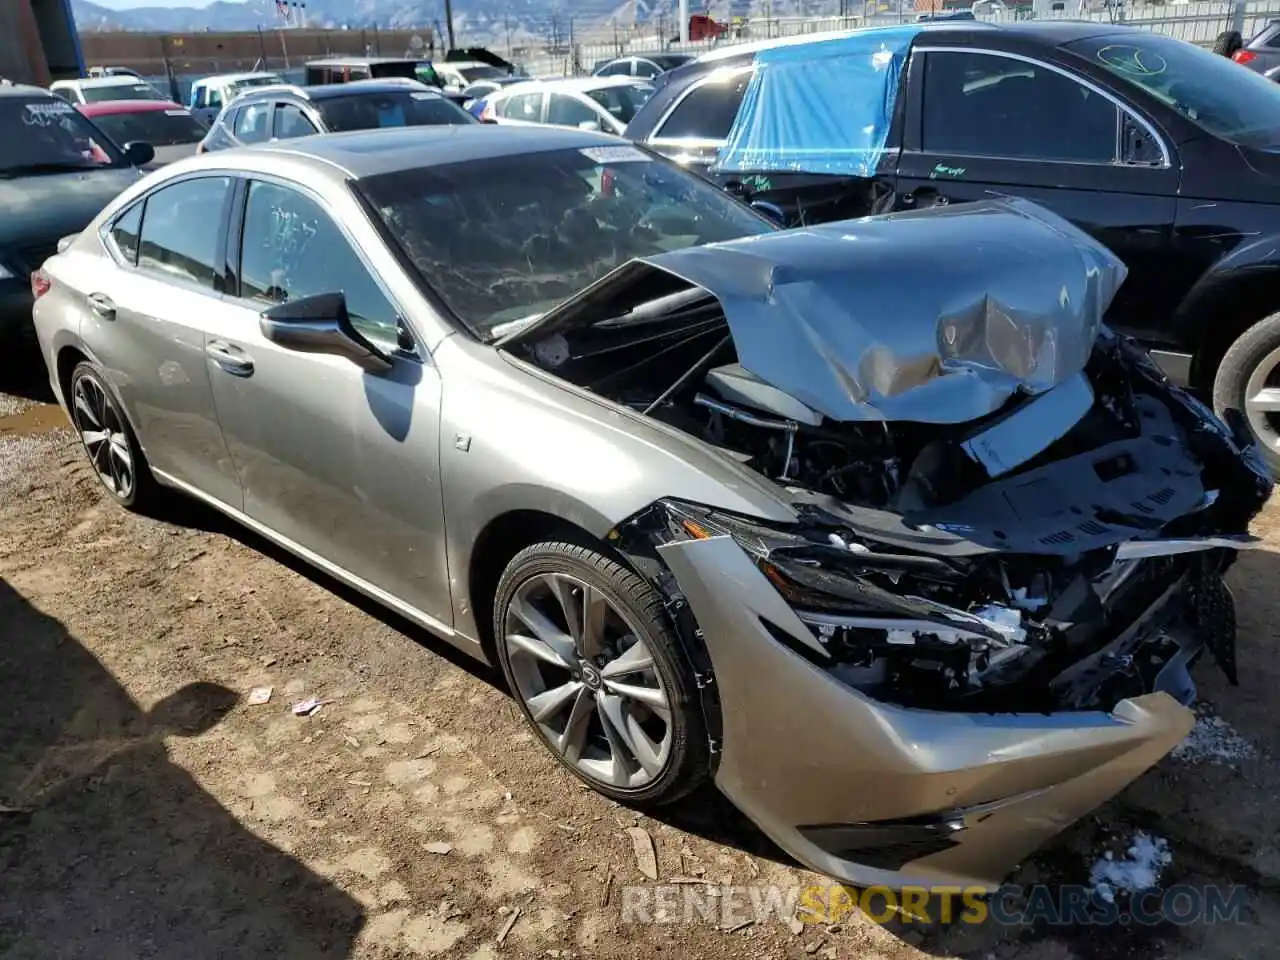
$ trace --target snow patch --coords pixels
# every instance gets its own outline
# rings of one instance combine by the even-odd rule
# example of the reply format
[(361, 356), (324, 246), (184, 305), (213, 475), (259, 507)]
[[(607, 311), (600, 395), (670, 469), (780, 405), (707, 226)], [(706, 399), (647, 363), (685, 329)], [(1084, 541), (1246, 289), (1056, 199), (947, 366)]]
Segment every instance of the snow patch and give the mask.
[(1096, 894), (1108, 903), (1114, 903), (1118, 892), (1135, 893), (1157, 887), (1162, 870), (1171, 863), (1172, 857), (1167, 840), (1139, 831), (1134, 834), (1124, 858), (1116, 858), (1112, 851), (1108, 851), (1092, 865), (1090, 876), (1090, 883)]
[(1232, 765), (1256, 756), (1256, 748), (1246, 740), (1225, 720), (1215, 716), (1203, 715), (1198, 717), (1191, 731), (1183, 741), (1171, 751), (1170, 756), (1190, 764)]

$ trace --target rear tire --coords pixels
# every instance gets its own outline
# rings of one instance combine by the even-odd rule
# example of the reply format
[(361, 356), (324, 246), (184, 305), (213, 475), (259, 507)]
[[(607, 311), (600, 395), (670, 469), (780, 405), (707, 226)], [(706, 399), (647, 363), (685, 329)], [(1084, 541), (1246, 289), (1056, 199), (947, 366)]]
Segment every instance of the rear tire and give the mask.
[(1246, 330), (1230, 347), (1224, 356), (1215, 375), (1212, 398), (1215, 411), (1221, 415), (1227, 408), (1235, 408), (1244, 414), (1265, 458), (1274, 471), (1280, 471), (1280, 311), (1264, 318)]
[(137, 512), (151, 510), (159, 498), (159, 490), (131, 427), (102, 376), (90, 362), (83, 361), (74, 368), (69, 383), (68, 405), (72, 423), (80, 438), (94, 473), (113, 500), (127, 509)]
[(494, 634), (497, 657), (509, 687), (530, 727), (565, 768), (606, 797), (634, 806), (654, 806), (672, 803), (700, 786), (709, 774), (709, 745), (692, 672), (657, 591), (643, 578), (593, 546), (569, 542), (542, 542), (523, 549), (510, 561), (497, 586), (494, 605)]
[(1215, 54), (1229, 58), (1244, 45), (1242, 36), (1239, 31), (1226, 31), (1219, 34), (1215, 40), (1212, 49)]

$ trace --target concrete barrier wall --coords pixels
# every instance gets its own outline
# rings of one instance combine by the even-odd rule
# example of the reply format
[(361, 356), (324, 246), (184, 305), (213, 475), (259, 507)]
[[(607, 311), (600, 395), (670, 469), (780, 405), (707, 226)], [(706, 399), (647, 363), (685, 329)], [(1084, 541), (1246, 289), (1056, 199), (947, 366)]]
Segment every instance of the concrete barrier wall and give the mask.
[(334, 55), (430, 58), (434, 52), (432, 31), (428, 28), (413, 30), (328, 30), (292, 28), (283, 30), (265, 29), (255, 32), (163, 34), (124, 32), (85, 32), (80, 35), (83, 54), (87, 66), (110, 65), (128, 67), (144, 75), (164, 75), (167, 71), (188, 76), (251, 70), (258, 64), (273, 70), (296, 68), (308, 60)]

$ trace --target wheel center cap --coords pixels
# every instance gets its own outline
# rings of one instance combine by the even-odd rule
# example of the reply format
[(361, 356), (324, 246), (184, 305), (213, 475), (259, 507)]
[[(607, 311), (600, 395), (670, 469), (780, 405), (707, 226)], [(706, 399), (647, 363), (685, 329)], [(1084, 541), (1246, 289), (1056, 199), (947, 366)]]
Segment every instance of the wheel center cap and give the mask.
[(590, 664), (584, 662), (580, 664), (581, 675), (583, 683), (590, 689), (597, 690), (602, 686), (602, 679), (597, 669)]

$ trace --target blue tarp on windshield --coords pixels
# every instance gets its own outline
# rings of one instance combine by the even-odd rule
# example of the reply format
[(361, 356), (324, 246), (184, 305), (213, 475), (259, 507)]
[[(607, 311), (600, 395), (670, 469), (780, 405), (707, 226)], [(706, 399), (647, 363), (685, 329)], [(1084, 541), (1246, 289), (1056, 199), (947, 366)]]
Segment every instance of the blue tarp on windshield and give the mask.
[(863, 31), (831, 40), (774, 47), (757, 53), (755, 72), (714, 170), (729, 173), (796, 171), (807, 173), (862, 176), (873, 176), (887, 140), (901, 74), (912, 42), (920, 27), (905, 25)]

